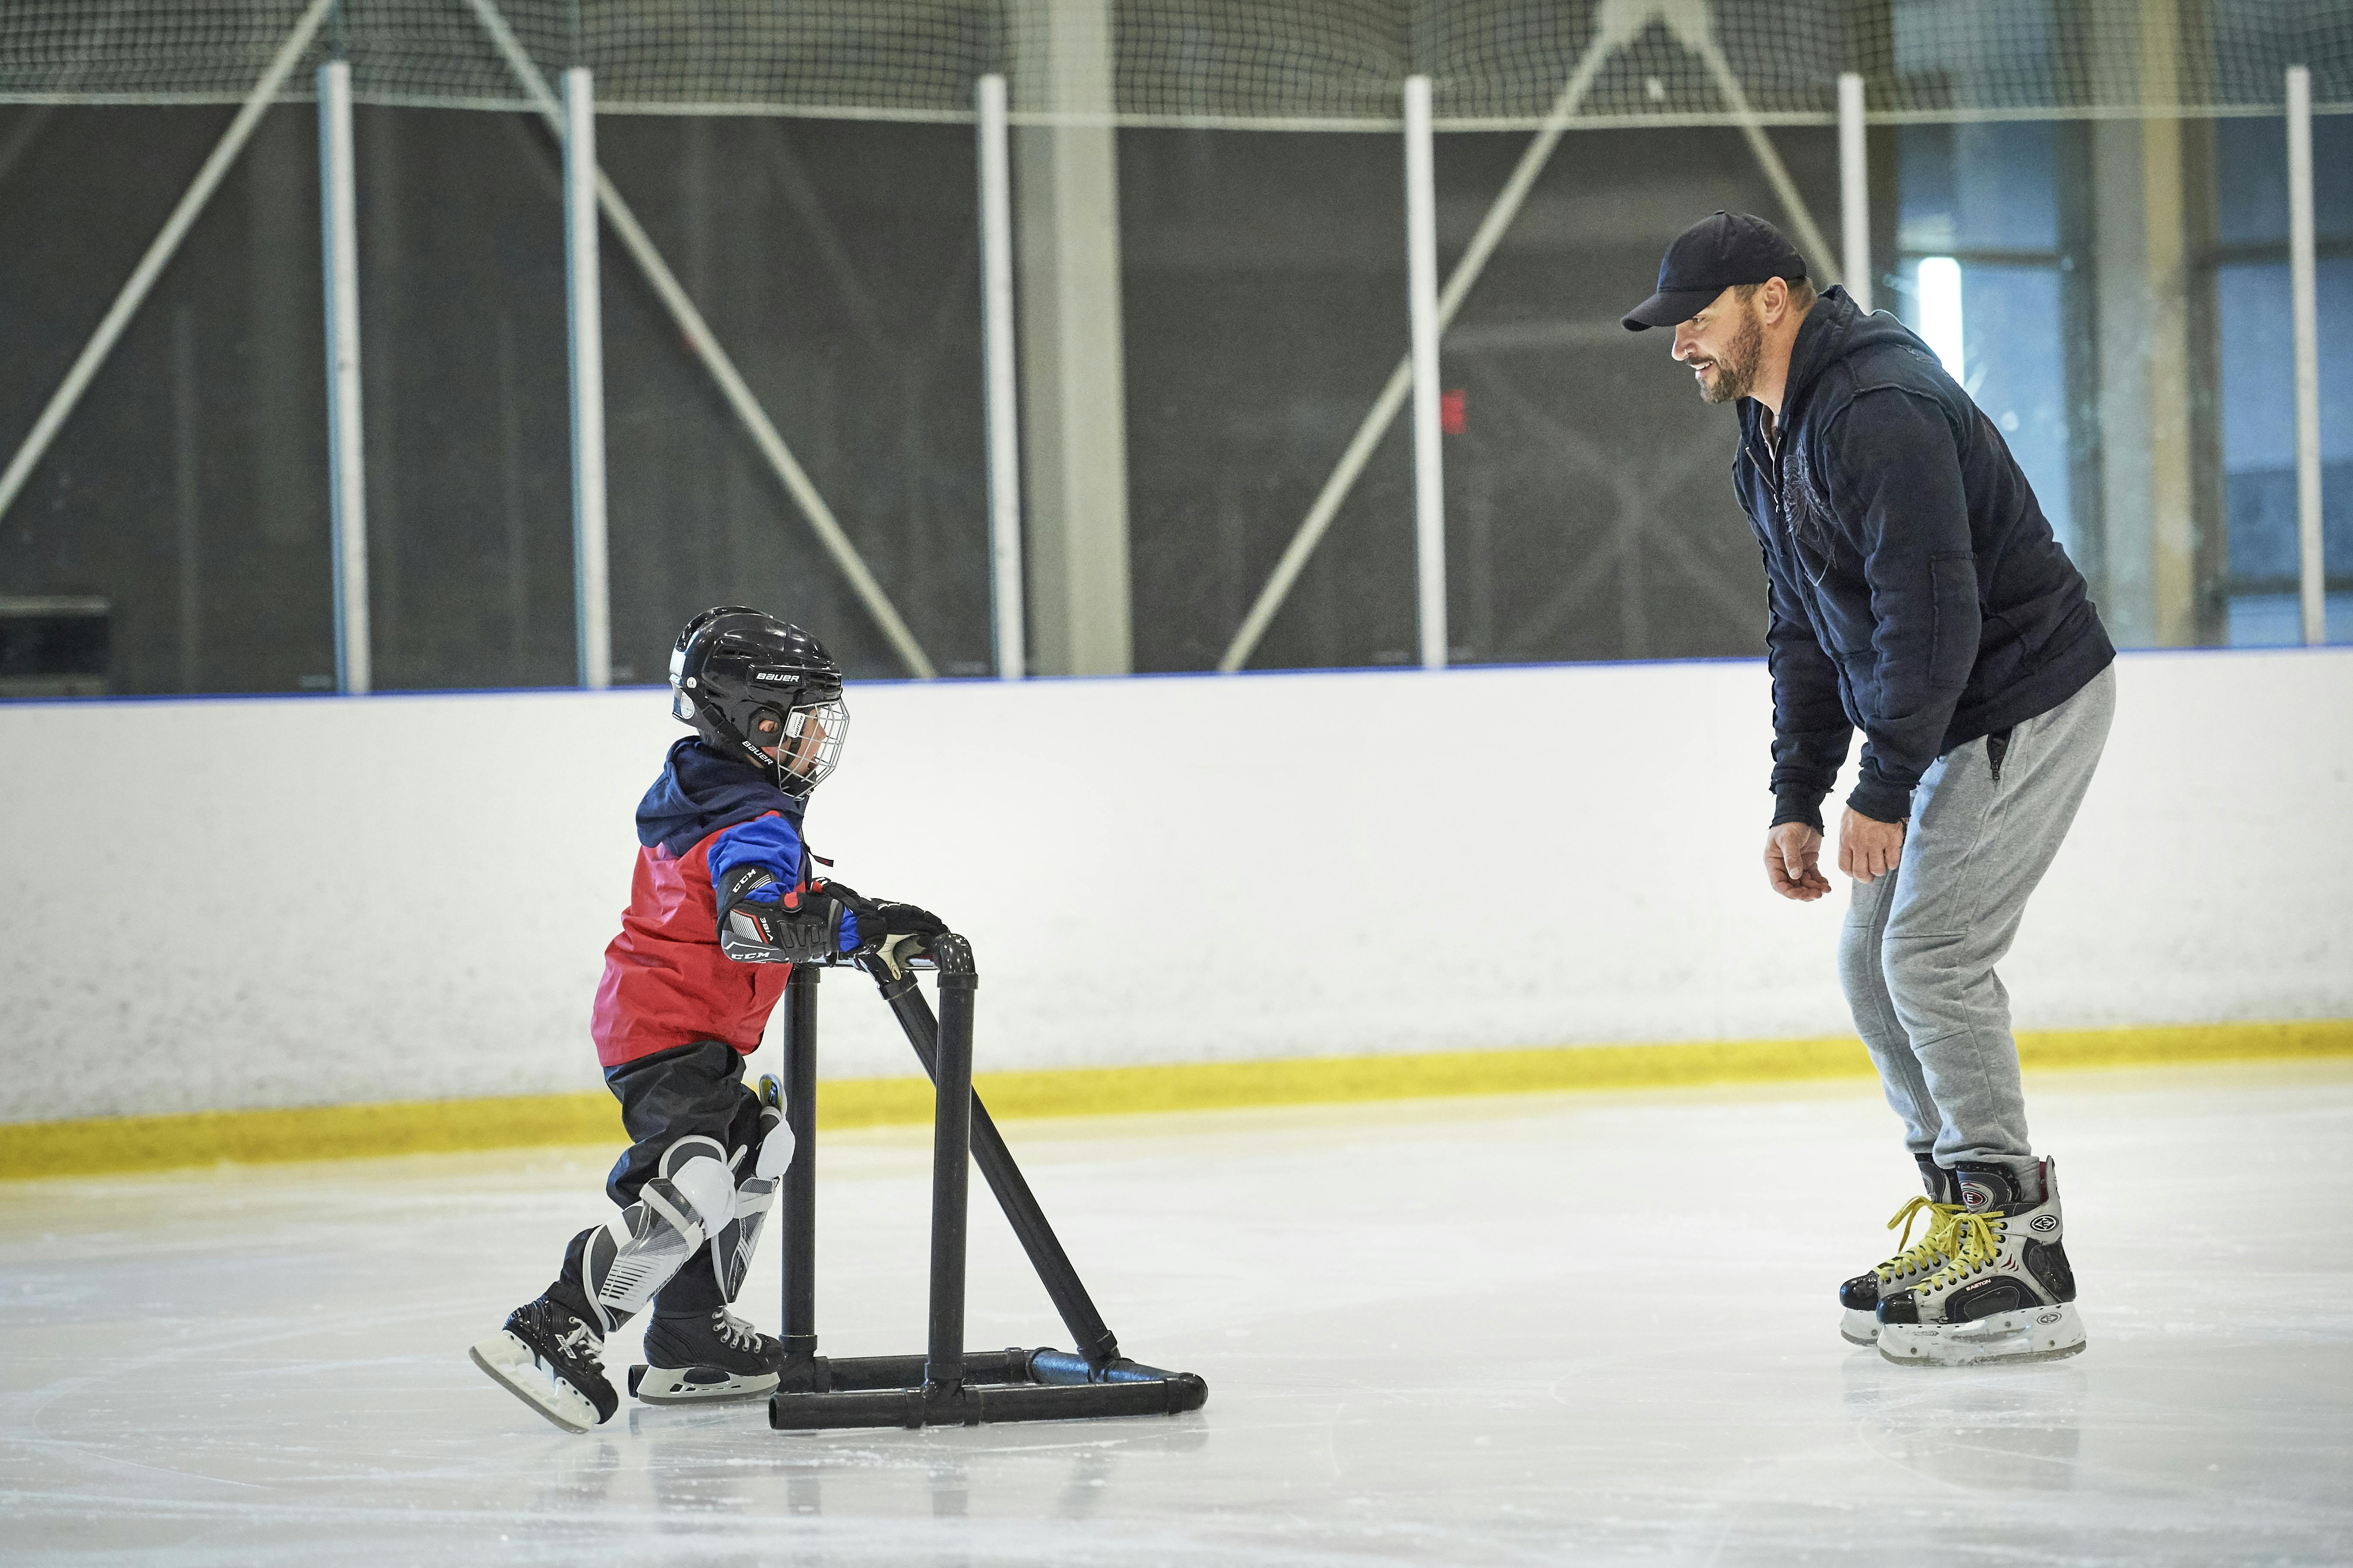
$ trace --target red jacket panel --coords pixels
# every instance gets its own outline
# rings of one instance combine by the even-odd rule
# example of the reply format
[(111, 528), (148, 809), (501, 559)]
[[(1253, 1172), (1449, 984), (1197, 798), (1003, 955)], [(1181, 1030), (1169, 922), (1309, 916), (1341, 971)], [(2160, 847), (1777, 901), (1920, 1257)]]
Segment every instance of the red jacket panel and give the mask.
[(722, 1039), (746, 1056), (754, 1050), (790, 974), (789, 964), (736, 963), (723, 955), (716, 939), (716, 900), (707, 858), (723, 827), (696, 842), (683, 856), (674, 857), (659, 843), (640, 847), (620, 932), (609, 942), (592, 1014), (591, 1030), (601, 1065), (608, 1068), (681, 1045)]

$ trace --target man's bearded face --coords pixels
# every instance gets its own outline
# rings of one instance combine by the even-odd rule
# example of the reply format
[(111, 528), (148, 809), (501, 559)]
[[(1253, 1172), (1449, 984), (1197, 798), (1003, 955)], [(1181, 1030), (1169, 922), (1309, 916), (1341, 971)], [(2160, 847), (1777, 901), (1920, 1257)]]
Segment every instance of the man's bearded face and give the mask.
[(1729, 291), (1702, 312), (1677, 327), (1673, 356), (1691, 367), (1704, 401), (1712, 405), (1728, 403), (1752, 394), (1762, 354), (1762, 327), (1754, 296), (1745, 300)]

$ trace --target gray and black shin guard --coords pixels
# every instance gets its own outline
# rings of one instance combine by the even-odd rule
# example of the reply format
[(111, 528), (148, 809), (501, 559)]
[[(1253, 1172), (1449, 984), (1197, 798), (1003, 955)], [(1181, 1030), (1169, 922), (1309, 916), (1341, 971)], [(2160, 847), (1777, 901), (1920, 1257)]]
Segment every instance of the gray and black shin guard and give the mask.
[[(644, 1342), (647, 1363), (631, 1369), (628, 1384), (632, 1395), (652, 1404), (681, 1404), (746, 1398), (765, 1394), (777, 1387), (783, 1359), (782, 1343), (735, 1317), (723, 1304), (706, 1312), (657, 1311), (648, 1327)], [(766, 1113), (767, 1130), (749, 1173), (733, 1188), (731, 1216), (709, 1235), (709, 1267), (722, 1303), (731, 1303), (740, 1292), (794, 1149), (794, 1139), (773, 1108)]]
[(775, 1205), (781, 1181), (795, 1151), (795, 1138), (777, 1109), (764, 1111), (765, 1132), (750, 1173), (735, 1188), (729, 1219), (710, 1234), (712, 1267), (723, 1299), (731, 1304), (738, 1296), (767, 1217)]
[(754, 1177), (744, 1181), (734, 1194), (734, 1215), (710, 1240), (711, 1265), (724, 1300), (732, 1304), (740, 1292), (767, 1216), (776, 1201), (780, 1179)]
[(617, 1215), (603, 1228), (590, 1233), (580, 1260), (583, 1287), (607, 1333), (649, 1305), (658, 1291), (687, 1264), (716, 1226), (725, 1231), (735, 1226), (735, 1185), (726, 1165), (716, 1157), (699, 1155), (681, 1162), (673, 1173), (646, 1182), (637, 1202)]
[(651, 1404), (679, 1404), (747, 1398), (768, 1393), (778, 1385), (784, 1358), (781, 1342), (758, 1331), (727, 1310), (742, 1288), (793, 1148), (792, 1136), (778, 1124), (763, 1144), (752, 1172), (733, 1189), (732, 1216), (712, 1233), (708, 1250), (710, 1269), (722, 1303), (707, 1312), (656, 1311), (644, 1339), (646, 1363), (631, 1368), (628, 1384), (632, 1394)]

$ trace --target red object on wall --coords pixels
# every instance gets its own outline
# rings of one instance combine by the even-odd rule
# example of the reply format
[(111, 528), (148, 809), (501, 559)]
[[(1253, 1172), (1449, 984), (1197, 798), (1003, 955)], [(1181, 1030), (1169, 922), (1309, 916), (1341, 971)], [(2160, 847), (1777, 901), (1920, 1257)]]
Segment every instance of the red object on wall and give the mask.
[(1442, 435), (1458, 436), (1465, 433), (1467, 419), (1467, 389), (1442, 390), (1440, 400), (1440, 425)]

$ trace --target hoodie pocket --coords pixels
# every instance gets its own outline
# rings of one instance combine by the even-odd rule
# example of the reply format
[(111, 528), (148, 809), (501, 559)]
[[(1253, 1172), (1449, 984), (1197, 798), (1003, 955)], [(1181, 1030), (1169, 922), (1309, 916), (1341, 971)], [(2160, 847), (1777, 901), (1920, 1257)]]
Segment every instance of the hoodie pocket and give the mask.
[(1933, 555), (1929, 563), (1933, 616), (1929, 658), (1929, 681), (1935, 688), (1957, 689), (1966, 687), (1978, 653), (1980, 627), (1974, 556), (1965, 552)]

